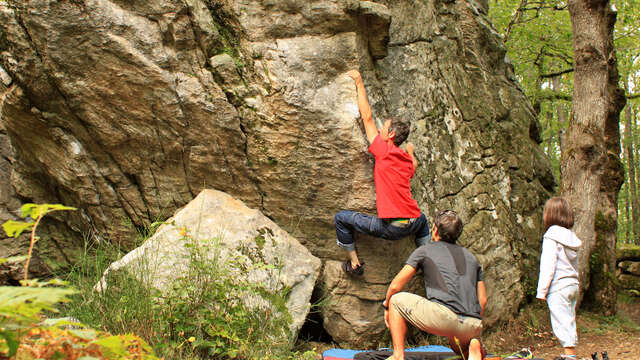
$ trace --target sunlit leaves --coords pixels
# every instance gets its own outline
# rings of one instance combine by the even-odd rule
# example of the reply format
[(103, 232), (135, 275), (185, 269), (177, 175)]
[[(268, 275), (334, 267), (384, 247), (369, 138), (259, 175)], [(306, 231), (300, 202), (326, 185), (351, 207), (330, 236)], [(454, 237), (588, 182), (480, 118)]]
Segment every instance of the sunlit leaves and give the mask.
[(21, 208), (21, 216), (24, 218), (31, 217), (32, 219), (36, 219), (41, 216), (53, 211), (68, 210), (76, 210), (76, 208), (63, 205), (59, 204), (40, 204), (26, 203)]
[(2, 226), (7, 236), (16, 238), (16, 237), (20, 236), (22, 232), (26, 231), (30, 231), (35, 223), (35, 222), (31, 221), (29, 222), (25, 222), (9, 220), (9, 221), (5, 222)]
[[(496, 28), (506, 39), (507, 52), (520, 85), (538, 113), (538, 120), (542, 126), (543, 148), (556, 168), (556, 175), (559, 176), (560, 143), (559, 132), (565, 128), (570, 112), (573, 89), (573, 52), (571, 23), (566, 1), (556, 0), (498, 0), (490, 2), (489, 16)], [(621, 82), (629, 83), (630, 79), (640, 71), (640, 0), (612, 0), (611, 5), (618, 11), (614, 34), (614, 40)], [(620, 86), (636, 93), (640, 91), (631, 87)]]

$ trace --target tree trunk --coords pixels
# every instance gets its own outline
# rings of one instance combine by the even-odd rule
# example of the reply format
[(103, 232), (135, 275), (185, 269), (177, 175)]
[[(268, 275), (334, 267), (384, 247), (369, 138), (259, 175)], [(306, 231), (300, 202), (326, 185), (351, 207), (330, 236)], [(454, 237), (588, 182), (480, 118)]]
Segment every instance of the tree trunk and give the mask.
[(575, 209), (576, 218), (574, 230), (584, 243), (580, 256), (581, 285), (586, 303), (593, 305), (606, 315), (615, 314), (616, 290), (612, 281), (615, 270), (615, 253), (617, 226), (617, 195), (623, 180), (623, 171), (619, 157), (620, 149), (619, 116), (625, 102), (624, 91), (617, 86), (618, 74), (612, 36), (616, 15), (606, 0), (570, 0), (568, 4), (572, 25), (575, 70), (574, 77), (574, 94), (565, 150), (562, 161), (563, 193)]
[[(630, 240), (637, 238), (640, 233), (640, 210), (637, 197), (635, 166), (635, 160), (633, 148), (633, 130), (631, 104), (629, 104), (625, 110), (625, 124), (624, 135), (625, 139), (624, 144), (625, 155), (628, 166), (628, 173), (630, 196), (627, 200), (627, 202), (630, 206), (631, 210), (631, 217), (628, 219), (631, 223), (632, 233), (632, 237), (627, 239)], [(627, 241), (631, 243), (635, 243), (635, 241)]]
[(624, 221), (625, 219), (624, 226), (625, 237), (623, 243), (627, 244), (633, 242), (633, 237), (631, 229), (633, 227), (630, 223), (632, 217), (631, 213), (631, 209), (630, 205), (631, 201), (630, 189), (628, 179), (623, 186), (625, 199), (624, 200), (625, 206)]
[[(560, 160), (564, 151), (564, 145), (566, 133), (565, 129), (567, 120), (567, 110), (564, 102), (558, 101), (555, 106), (556, 108), (558, 120), (558, 146), (560, 154)], [(552, 80), (552, 86), (554, 91), (561, 92), (561, 87), (560, 78), (556, 76)]]
[[(632, 116), (632, 146), (634, 155), (634, 159), (640, 159), (640, 135), (636, 123), (638, 116), (638, 106), (632, 105), (630, 109)], [(637, 163), (634, 163), (635, 174), (636, 192), (637, 194), (637, 188), (640, 181), (640, 170)], [(631, 243), (638, 245), (640, 245), (640, 234), (636, 235)], [(640, 199), (633, 199), (638, 202), (639, 210), (640, 208)]]
[[(640, 146), (640, 142), (638, 138), (638, 128), (637, 124), (638, 116), (638, 107), (634, 105), (635, 106), (630, 106), (631, 118), (632, 128), (631, 126), (632, 140), (632, 151), (634, 154), (634, 161), (633, 165), (635, 174), (636, 196), (638, 192), (638, 185), (640, 181), (640, 173), (637, 160), (639, 157), (639, 152), (638, 147)], [(640, 234), (636, 234), (632, 242), (632, 244), (640, 245)], [(640, 201), (637, 197), (633, 199), (635, 205), (636, 203), (640, 214)], [(640, 223), (640, 218), (638, 220)]]
[(555, 158), (557, 157), (554, 151), (554, 147), (553, 146), (555, 134), (553, 130), (553, 114), (552, 112), (548, 112), (546, 118), (546, 128), (549, 134), (546, 140), (545, 148), (546, 155), (550, 158)]

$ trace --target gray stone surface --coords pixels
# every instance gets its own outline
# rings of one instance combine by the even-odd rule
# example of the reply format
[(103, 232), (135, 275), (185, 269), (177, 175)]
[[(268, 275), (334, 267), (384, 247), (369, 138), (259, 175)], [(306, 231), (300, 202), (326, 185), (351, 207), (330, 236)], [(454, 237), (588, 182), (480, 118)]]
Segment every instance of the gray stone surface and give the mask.
[(363, 239), (357, 246), (369, 268), (363, 280), (343, 279), (333, 263), (346, 257), (335, 244), (333, 214), (343, 208), (375, 213), (372, 165), (359, 119), (353, 82), (343, 74), (354, 67), (361, 70), (377, 120), (389, 117), (410, 121), (419, 167), (412, 184), (414, 195), (429, 218), (434, 211), (448, 206), (458, 211), (467, 225), (460, 241), (471, 248), (484, 266), (489, 297), (487, 326), (510, 317), (535, 285), (541, 233), (541, 207), (554, 183), (547, 159), (537, 146), (539, 132), (533, 111), (515, 82), (505, 59), (505, 48), (486, 17), (486, 2), (299, 0), (275, 1), (241, 0), (136, 1), (102, 0), (67, 2), (12, 0), (0, 3), (0, 63), (12, 80), (12, 91), (5, 91), (0, 118), (14, 147), (11, 184), (20, 198), (36, 202), (65, 203), (81, 210), (61, 216), (67, 227), (56, 227), (51, 241), (40, 246), (60, 264), (74, 260), (73, 252), (85, 233), (124, 244), (130, 243), (137, 228), (167, 217), (207, 187), (223, 191), (260, 210), (328, 264), (322, 279), (325, 294), (331, 294), (332, 305), (324, 310), (324, 326), (337, 343), (364, 346), (375, 343), (384, 332), (376, 302), (384, 298), (384, 289), (411, 249), (412, 241), (390, 243), (377, 239)]
[[(189, 263), (189, 249), (186, 245), (212, 244), (219, 240), (219, 247), (211, 245), (209, 257), (218, 256), (220, 263), (232, 258), (239, 261), (247, 268), (252, 270), (246, 273), (238, 272), (237, 276), (262, 285), (273, 294), (282, 294), (286, 289), (290, 289), (286, 304), (288, 311), (292, 318), (290, 329), (295, 336), (303, 324), (310, 307), (310, 300), (322, 262), (296, 240), (257, 210), (248, 208), (240, 201), (222, 192), (214, 190), (203, 190), (199, 195), (157, 229), (153, 236), (119, 260), (111, 264), (96, 287), (99, 291), (107, 288), (109, 273), (124, 268), (164, 293), (177, 277), (188, 273)], [(251, 306), (269, 306), (263, 298), (252, 299)], [(257, 261), (273, 267), (252, 267)], [(188, 240), (183, 234), (188, 234)]]

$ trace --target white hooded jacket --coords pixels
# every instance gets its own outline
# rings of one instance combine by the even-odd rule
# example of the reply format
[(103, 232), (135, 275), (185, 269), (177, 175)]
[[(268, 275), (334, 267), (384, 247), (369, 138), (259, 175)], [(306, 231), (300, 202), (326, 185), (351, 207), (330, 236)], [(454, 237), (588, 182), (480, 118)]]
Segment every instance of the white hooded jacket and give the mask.
[(556, 225), (552, 225), (546, 232), (543, 237), (542, 251), (540, 262), (540, 269), (537, 293), (536, 297), (540, 299), (545, 299), (548, 293), (561, 289), (567, 286), (579, 283), (578, 278), (578, 249), (582, 246), (582, 241), (569, 229)]

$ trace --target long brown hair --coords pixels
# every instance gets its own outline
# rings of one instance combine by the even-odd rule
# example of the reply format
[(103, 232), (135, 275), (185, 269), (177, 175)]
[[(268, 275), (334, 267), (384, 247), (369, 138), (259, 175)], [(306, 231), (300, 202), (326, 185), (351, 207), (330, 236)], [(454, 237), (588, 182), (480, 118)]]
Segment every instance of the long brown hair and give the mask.
[(545, 228), (545, 231), (553, 225), (558, 225), (570, 229), (574, 226), (574, 219), (573, 212), (567, 200), (562, 197), (553, 197), (545, 203), (543, 214), (543, 220)]

